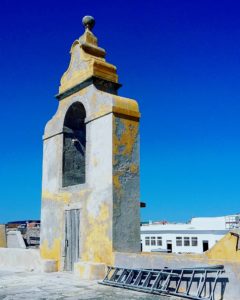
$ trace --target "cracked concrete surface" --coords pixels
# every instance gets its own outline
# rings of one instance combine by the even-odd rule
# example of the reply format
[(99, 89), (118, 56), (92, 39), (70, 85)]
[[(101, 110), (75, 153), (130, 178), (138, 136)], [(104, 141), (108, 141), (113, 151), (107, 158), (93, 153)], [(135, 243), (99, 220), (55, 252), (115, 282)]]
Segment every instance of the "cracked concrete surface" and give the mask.
[(133, 291), (105, 286), (99, 284), (95, 281), (79, 280), (71, 273), (66, 272), (50, 273), (42, 273), (15, 271), (0, 271), (0, 300), (16, 300), (29, 299), (33, 300), (64, 299), (73, 300), (82, 299), (80, 300), (88, 299), (101, 300), (99, 299), (116, 300), (120, 299), (123, 300), (127, 299), (152, 300), (156, 299), (161, 300), (172, 299), (166, 296), (162, 296), (146, 294)]

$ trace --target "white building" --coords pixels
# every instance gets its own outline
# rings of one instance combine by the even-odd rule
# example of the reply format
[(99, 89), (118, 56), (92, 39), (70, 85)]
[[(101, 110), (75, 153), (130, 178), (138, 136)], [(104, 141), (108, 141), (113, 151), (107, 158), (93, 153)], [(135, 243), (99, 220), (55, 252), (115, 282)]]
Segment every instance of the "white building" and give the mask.
[(141, 236), (142, 252), (163, 252), (186, 253), (201, 253), (208, 250), (232, 228), (240, 228), (240, 215), (229, 215), (231, 216), (215, 217), (210, 217), (194, 218), (188, 223), (178, 223), (156, 222), (151, 222), (141, 225)]

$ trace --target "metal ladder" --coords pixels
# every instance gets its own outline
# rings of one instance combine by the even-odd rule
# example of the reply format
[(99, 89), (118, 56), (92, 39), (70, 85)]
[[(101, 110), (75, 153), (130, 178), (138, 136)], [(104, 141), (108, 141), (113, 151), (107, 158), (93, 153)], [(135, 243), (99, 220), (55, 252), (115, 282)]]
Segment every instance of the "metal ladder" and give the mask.
[(217, 266), (193, 268), (173, 269), (166, 268), (162, 269), (134, 269), (119, 267), (108, 266), (107, 274), (100, 284), (129, 289), (144, 292), (156, 294), (165, 294), (188, 298), (188, 299), (203, 300), (214, 300), (214, 293), (219, 276), (224, 272), (224, 266), (220, 265)]

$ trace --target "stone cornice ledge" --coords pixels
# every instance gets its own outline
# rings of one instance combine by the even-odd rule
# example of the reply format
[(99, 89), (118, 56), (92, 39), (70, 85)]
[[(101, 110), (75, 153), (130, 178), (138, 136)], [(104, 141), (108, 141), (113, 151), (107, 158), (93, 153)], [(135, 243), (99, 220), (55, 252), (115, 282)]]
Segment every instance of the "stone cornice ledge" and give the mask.
[(107, 80), (96, 76), (91, 76), (82, 82), (68, 89), (62, 93), (57, 94), (55, 97), (60, 101), (65, 98), (87, 87), (92, 84), (99, 90), (113, 94), (117, 95), (117, 92), (118, 90), (122, 85), (118, 83), (110, 81)]
[[(103, 117), (107, 115), (112, 113), (116, 115), (118, 115), (123, 118), (139, 120), (141, 115), (140, 112), (132, 110), (126, 109), (120, 107), (114, 106), (112, 106), (112, 107), (103, 111), (96, 113), (91, 114), (87, 119), (86, 117), (85, 123), (87, 124), (95, 120)], [(48, 134), (45, 133), (43, 136), (43, 140), (46, 140), (54, 136), (65, 133), (62, 131), (64, 130), (60, 130), (53, 133), (54, 132), (52, 132)]]

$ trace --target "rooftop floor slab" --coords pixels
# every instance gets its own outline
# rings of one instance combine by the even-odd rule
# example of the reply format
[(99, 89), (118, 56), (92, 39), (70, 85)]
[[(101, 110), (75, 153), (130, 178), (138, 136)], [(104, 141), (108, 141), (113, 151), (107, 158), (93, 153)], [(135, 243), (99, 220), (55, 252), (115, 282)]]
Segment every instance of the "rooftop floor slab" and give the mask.
[(127, 300), (131, 299), (146, 300), (169, 300), (173, 299), (172, 297), (155, 295), (137, 292), (123, 289), (100, 285), (97, 281), (79, 280), (71, 273), (66, 272), (50, 273), (43, 273), (2, 270), (0, 270), (0, 300), (24, 300), (46, 300), (61, 299), (76, 300), (80, 299), (109, 300)]

